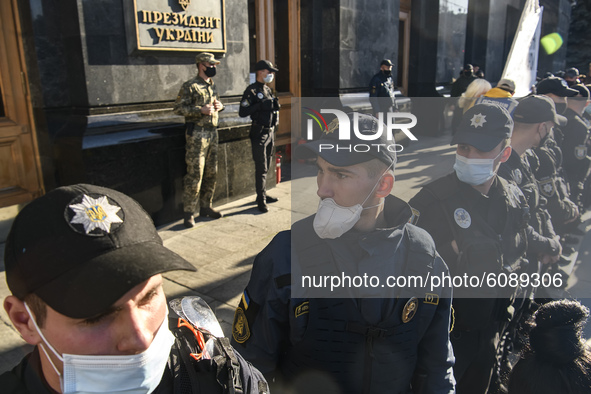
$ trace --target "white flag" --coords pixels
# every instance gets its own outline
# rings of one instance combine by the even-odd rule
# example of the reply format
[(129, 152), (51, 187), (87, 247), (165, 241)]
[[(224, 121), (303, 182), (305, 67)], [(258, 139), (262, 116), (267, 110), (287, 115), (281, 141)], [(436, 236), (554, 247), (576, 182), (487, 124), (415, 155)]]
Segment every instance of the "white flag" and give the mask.
[(502, 78), (513, 80), (516, 86), (515, 97), (523, 97), (529, 94), (533, 85), (536, 83), (536, 77), (540, 36), (543, 7), (540, 7), (538, 0), (527, 0), (522, 13), (519, 24), (504, 70), (502, 74)]

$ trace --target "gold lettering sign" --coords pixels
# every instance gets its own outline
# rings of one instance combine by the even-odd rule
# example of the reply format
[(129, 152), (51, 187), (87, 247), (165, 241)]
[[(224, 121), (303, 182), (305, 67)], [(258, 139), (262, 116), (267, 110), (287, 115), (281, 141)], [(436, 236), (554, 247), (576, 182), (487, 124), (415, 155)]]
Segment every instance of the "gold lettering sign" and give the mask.
[(171, 3), (167, 0), (134, 0), (134, 20), (137, 42), (137, 49), (142, 50), (177, 51), (193, 51), (226, 52), (225, 5), (225, 0), (178, 0), (178, 5)]

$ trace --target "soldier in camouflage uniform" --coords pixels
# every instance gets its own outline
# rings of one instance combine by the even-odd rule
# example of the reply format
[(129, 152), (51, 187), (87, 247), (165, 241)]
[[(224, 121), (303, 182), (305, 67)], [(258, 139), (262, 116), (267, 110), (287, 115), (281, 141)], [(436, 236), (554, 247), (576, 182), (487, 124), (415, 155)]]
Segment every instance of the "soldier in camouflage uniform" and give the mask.
[(207, 216), (215, 219), (221, 218), (222, 214), (211, 207), (216, 182), (217, 166), (218, 134), (217, 129), (219, 118), (219, 112), (225, 108), (219, 100), (217, 90), (212, 78), (216, 73), (216, 65), (220, 63), (211, 53), (201, 53), (195, 57), (198, 70), (198, 75), (183, 84), (177, 97), (174, 107), (174, 113), (185, 117), (186, 129), (186, 154), (187, 174), (184, 178), (184, 191), (183, 195), (184, 213), (184, 226), (189, 228), (194, 226), (194, 214), (198, 201), (200, 208), (200, 216)]

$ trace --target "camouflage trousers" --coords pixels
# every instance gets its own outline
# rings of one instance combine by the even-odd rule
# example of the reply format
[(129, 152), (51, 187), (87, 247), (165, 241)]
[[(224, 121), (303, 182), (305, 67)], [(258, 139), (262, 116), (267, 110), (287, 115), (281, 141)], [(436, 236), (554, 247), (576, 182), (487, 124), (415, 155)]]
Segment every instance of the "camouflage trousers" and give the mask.
[(194, 213), (199, 202), (200, 208), (211, 207), (216, 182), (217, 168), (218, 138), (217, 128), (211, 127), (194, 126), (193, 124), (187, 124), (186, 137), (186, 152), (185, 159), (187, 166), (187, 173), (184, 179), (184, 189), (183, 196), (184, 212), (189, 212)]

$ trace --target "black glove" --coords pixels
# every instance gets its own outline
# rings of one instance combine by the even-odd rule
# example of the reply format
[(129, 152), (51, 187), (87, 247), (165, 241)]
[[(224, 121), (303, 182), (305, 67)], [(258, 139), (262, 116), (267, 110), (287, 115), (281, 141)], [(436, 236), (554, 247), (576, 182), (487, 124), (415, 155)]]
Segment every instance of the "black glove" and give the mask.
[(273, 110), (279, 110), (280, 108), (281, 107), (277, 98), (274, 98), (273, 101)]

